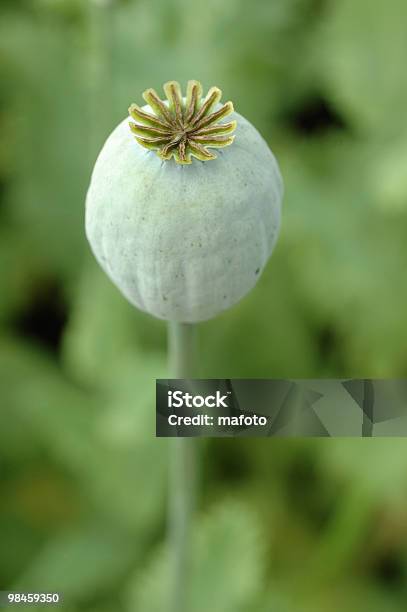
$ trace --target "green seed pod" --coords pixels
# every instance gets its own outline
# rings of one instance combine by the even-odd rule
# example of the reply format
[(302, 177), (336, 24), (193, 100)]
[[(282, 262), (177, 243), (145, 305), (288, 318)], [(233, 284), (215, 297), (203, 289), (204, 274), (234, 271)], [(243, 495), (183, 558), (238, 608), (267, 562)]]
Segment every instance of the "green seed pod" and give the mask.
[(86, 233), (96, 259), (114, 283), (132, 304), (161, 319), (190, 323), (209, 319), (235, 304), (254, 287), (271, 254), (279, 232), (283, 184), (276, 159), (259, 133), (245, 118), (234, 112), (232, 103), (220, 104), (221, 90), (212, 87), (204, 99), (199, 82), (189, 81), (186, 98), (182, 98), (179, 84), (172, 81), (163, 86), (168, 100), (162, 102), (154, 90), (148, 90), (142, 95), (148, 104), (141, 108), (134, 104), (129, 109), (131, 120), (122, 121), (107, 139), (95, 164), (86, 202)]

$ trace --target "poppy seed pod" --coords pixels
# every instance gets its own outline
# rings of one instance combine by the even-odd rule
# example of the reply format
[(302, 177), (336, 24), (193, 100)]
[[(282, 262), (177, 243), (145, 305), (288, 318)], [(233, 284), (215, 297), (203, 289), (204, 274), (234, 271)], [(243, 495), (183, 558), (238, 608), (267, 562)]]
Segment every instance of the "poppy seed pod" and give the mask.
[(210, 319), (239, 301), (254, 287), (271, 254), (279, 232), (283, 184), (276, 159), (259, 133), (245, 118), (234, 112), (232, 103), (220, 104), (221, 90), (212, 87), (204, 99), (198, 81), (189, 81), (186, 98), (182, 97), (179, 84), (173, 81), (163, 86), (168, 100), (162, 101), (153, 89), (143, 93), (147, 105), (141, 108), (134, 103), (129, 109), (130, 117), (121, 122), (107, 139), (95, 164), (86, 200), (86, 234), (96, 259), (113, 282), (131, 303), (158, 318), (187, 323)]

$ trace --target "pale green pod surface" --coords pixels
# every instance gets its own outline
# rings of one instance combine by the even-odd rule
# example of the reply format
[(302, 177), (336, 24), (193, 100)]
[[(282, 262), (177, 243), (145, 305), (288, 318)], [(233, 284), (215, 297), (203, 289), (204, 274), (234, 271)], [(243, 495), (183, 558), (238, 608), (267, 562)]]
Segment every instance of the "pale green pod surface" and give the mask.
[[(279, 232), (283, 186), (276, 159), (259, 133), (245, 118), (234, 112), (227, 119), (237, 122), (233, 144), (216, 151), (217, 157), (208, 161), (193, 159), (192, 163), (177, 163), (174, 158), (164, 160), (154, 151), (143, 147), (134, 138), (127, 118), (116, 127), (103, 146), (95, 165), (86, 201), (86, 234), (96, 259), (113, 282), (130, 302), (142, 310), (162, 319), (190, 323), (210, 319), (235, 304), (254, 287), (271, 254)], [(153, 112), (147, 104), (142, 111)]]

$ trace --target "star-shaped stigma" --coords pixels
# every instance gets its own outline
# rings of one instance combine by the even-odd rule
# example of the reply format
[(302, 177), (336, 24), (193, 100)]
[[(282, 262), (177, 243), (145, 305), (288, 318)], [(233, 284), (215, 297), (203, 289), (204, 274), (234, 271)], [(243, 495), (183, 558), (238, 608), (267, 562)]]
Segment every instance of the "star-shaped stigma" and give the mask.
[(130, 116), (139, 123), (128, 123), (138, 143), (147, 149), (154, 150), (162, 160), (169, 160), (173, 156), (176, 161), (181, 164), (190, 164), (192, 156), (203, 161), (215, 159), (216, 155), (208, 149), (229, 146), (235, 138), (230, 134), (236, 129), (236, 120), (228, 123), (217, 123), (222, 119), (234, 111), (232, 102), (225, 103), (216, 111), (212, 112), (213, 108), (220, 102), (222, 91), (216, 87), (211, 87), (202, 101), (202, 86), (198, 81), (190, 80), (187, 86), (187, 94), (184, 101), (179, 83), (175, 81), (171, 81), (164, 84), (163, 88), (168, 100), (168, 105), (159, 97), (154, 89), (148, 89), (143, 94), (144, 100), (148, 103), (154, 114), (144, 111), (136, 104), (132, 104), (129, 109)]

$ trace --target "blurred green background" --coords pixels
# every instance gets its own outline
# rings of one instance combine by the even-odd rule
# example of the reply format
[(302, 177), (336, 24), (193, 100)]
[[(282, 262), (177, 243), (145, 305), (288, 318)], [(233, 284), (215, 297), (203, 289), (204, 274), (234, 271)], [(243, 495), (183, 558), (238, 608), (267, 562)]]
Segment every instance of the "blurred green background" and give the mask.
[[(83, 226), (85, 192), (96, 155), (108, 133), (126, 115), (129, 102), (141, 102), (141, 92), (171, 79), (200, 79), (206, 89), (215, 84), (265, 136), (279, 159), (286, 186), (282, 232), (276, 251), (256, 290), (231, 311), (201, 326), (202, 377), (407, 377), (407, 283), (407, 155), (406, 0), (204, 0), (129, 0), (120, 2), (73, 0), (0, 0), (0, 589), (62, 590), (67, 612), (165, 612), (167, 570), (165, 540), (167, 441), (154, 438), (154, 378), (166, 376), (165, 325), (130, 307), (98, 268), (85, 241)], [(405, 611), (407, 599), (407, 448), (404, 440), (268, 440), (202, 440), (202, 488), (193, 541), (194, 556), (190, 612), (274, 612)]]

